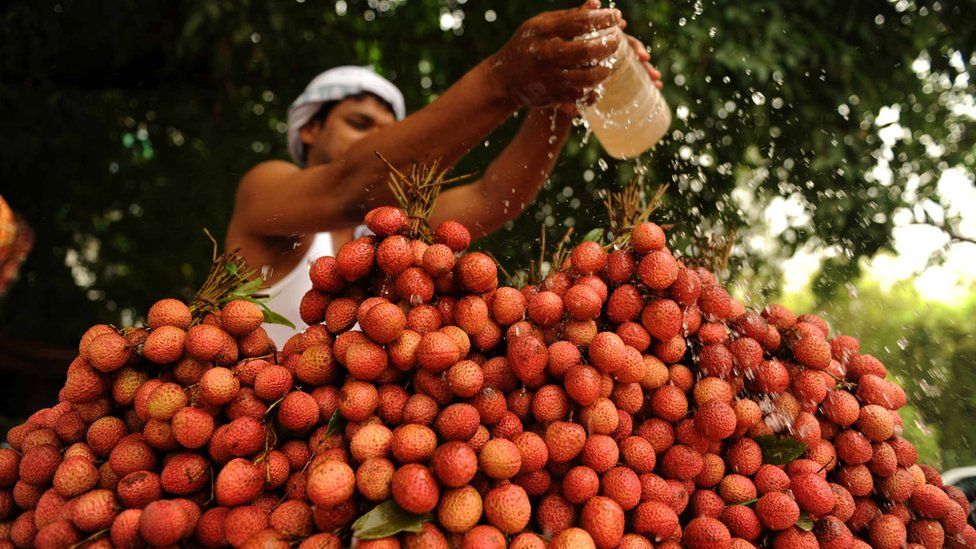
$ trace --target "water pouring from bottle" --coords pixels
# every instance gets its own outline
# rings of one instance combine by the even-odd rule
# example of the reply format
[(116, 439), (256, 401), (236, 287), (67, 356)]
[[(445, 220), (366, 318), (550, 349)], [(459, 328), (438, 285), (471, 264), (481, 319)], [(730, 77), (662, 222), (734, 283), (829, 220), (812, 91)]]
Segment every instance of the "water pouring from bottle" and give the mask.
[[(636, 158), (656, 144), (666, 133), (671, 121), (670, 108), (625, 36), (621, 36), (617, 52), (607, 60), (612, 71), (598, 89), (598, 99), (592, 104), (581, 108), (587, 129), (593, 133), (610, 156), (619, 159), (629, 159)], [(623, 34), (619, 26), (601, 32), (605, 37), (617, 33)], [(583, 35), (580, 39), (593, 39), (595, 35)]]

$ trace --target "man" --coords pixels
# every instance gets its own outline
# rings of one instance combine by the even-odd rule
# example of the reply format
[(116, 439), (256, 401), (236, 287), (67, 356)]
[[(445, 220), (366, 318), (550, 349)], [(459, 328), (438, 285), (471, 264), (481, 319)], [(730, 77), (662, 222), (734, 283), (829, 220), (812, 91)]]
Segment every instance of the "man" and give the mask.
[[(484, 172), (480, 180), (443, 191), (430, 219), (433, 226), (446, 219), (462, 220), (475, 238), (488, 234), (518, 215), (534, 198), (554, 166), (571, 128), (572, 104), (594, 99), (594, 88), (609, 75), (608, 63), (599, 63), (614, 53), (624, 35), (618, 32), (605, 37), (582, 40), (577, 37), (624, 24), (618, 9), (600, 9), (598, 0), (590, 0), (580, 8), (543, 13), (526, 21), (500, 50), (474, 67), (435, 101), (407, 118), (402, 94), (392, 83), (362, 67), (344, 67), (322, 73), (289, 108), (289, 151), (298, 165), (282, 161), (267, 161), (255, 167), (241, 179), (226, 242), (228, 249), (239, 249), (249, 264), (260, 267), (271, 285), (269, 307), (302, 327), (297, 305), (311, 285), (307, 275), (308, 264), (318, 256), (331, 255), (355, 236), (356, 227), (369, 208), (395, 202), (387, 186), (388, 168), (377, 152), (398, 169), (408, 169), (412, 162), (438, 160), (444, 169), (452, 166), (508, 118), (524, 107), (529, 110), (517, 135)], [(294, 331), (283, 326), (264, 326), (279, 348)], [(649, 56), (636, 40), (628, 37), (645, 63)], [(647, 65), (656, 80), (660, 75)]]

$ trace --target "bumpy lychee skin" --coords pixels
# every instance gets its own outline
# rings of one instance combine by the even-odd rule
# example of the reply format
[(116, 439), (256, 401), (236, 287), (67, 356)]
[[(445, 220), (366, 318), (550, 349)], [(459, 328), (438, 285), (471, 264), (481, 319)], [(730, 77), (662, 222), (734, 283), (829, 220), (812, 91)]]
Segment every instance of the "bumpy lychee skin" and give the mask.
[(894, 434), (894, 422), (892, 416), (887, 409), (877, 405), (870, 404), (861, 408), (857, 422), (857, 426), (860, 431), (872, 441), (879, 442), (886, 440)]
[(666, 236), (662, 228), (658, 225), (652, 222), (644, 222), (634, 227), (631, 233), (631, 243), (635, 251), (641, 254), (646, 254), (650, 252), (662, 249), (666, 244)]
[[(574, 319), (579, 320), (592, 320), (597, 318), (600, 314), (603, 302), (596, 290), (584, 284), (578, 284), (571, 287), (565, 294), (564, 304), (566, 312)], [(532, 311), (530, 307), (530, 318)]]
[(605, 267), (607, 260), (607, 253), (599, 243), (594, 241), (585, 241), (576, 246), (571, 253), (570, 260), (574, 271), (580, 274), (585, 275), (596, 273), (600, 271)]
[(112, 525), (109, 538), (113, 545), (117, 547), (132, 547), (137, 544), (139, 533), (139, 525), (142, 509), (127, 509), (119, 514), (114, 521)]
[(366, 314), (362, 323), (363, 329), (371, 339), (381, 344), (390, 343), (398, 338), (406, 325), (406, 317), (401, 308), (391, 303), (380, 303), (371, 308)]
[(37, 486), (44, 485), (51, 482), (61, 461), (61, 455), (56, 447), (48, 445), (40, 445), (25, 452), (19, 463), (19, 476), (21, 481)]
[(770, 492), (761, 496), (754, 506), (757, 515), (762, 523), (768, 528), (772, 530), (783, 530), (794, 525), (799, 517), (800, 511), (798, 506), (794, 500), (783, 492)]
[(479, 455), (480, 469), (491, 478), (504, 480), (512, 478), (521, 469), (521, 455), (517, 446), (511, 441), (504, 439), (490, 439), (483, 447)]
[(601, 496), (597, 496), (587, 501), (582, 510), (580, 518), (580, 525), (592, 538), (597, 548), (604, 549), (615, 547), (622, 537), (624, 532), (625, 521), (624, 512), (616, 502), (609, 498)]
[(682, 546), (692, 549), (714, 549), (718, 548), (729, 547), (731, 543), (731, 535), (728, 529), (722, 522), (717, 519), (703, 516), (692, 519), (684, 528), (681, 540)]
[(373, 268), (375, 256), (375, 248), (373, 244), (373, 237), (361, 237), (361, 238), (348, 242), (341, 247), (336, 255), (336, 265), (339, 273), (348, 283), (357, 280), (367, 275)]
[(279, 405), (277, 417), (280, 425), (288, 431), (301, 432), (308, 430), (318, 422), (320, 412), (318, 404), (312, 396), (302, 391), (294, 391), (286, 395)]
[(139, 534), (143, 540), (154, 546), (166, 546), (174, 544), (182, 538), (188, 525), (188, 517), (182, 505), (173, 500), (160, 500), (151, 503), (143, 509), (139, 519)]
[(227, 334), (220, 327), (209, 324), (199, 324), (189, 328), (185, 340), (185, 346), (187, 354), (193, 358), (205, 362), (209, 362), (215, 360), (220, 354)]
[(4, 488), (8, 488), (14, 485), (18, 479), (18, 472), (20, 460), (20, 456), (15, 450), (8, 448), (0, 448), (0, 487)]
[(131, 356), (131, 349), (124, 337), (115, 333), (107, 333), (99, 336), (94, 339), (88, 349), (88, 359), (91, 365), (96, 369), (102, 372), (112, 372), (124, 366), (129, 360)]
[(868, 533), (871, 542), (871, 546), (880, 549), (895, 549), (904, 547), (907, 541), (907, 531), (904, 522), (894, 515), (888, 514), (879, 517), (870, 522)]
[(150, 308), (147, 314), (147, 323), (150, 329), (154, 329), (164, 326), (172, 326), (185, 330), (189, 327), (192, 320), (192, 314), (188, 307), (182, 302), (176, 299), (167, 298), (155, 302)]
[(413, 513), (421, 514), (429, 512), (434, 509), (439, 498), (439, 490), (435, 478), (428, 468), (419, 464), (406, 464), (398, 469), (394, 474), (391, 484), (392, 495), (397, 503), (406, 510)]
[(793, 352), (797, 361), (804, 366), (818, 370), (823, 370), (827, 368), (831, 359), (831, 353), (830, 346), (824, 338), (820, 335), (813, 335), (815, 336), (802, 337), (793, 344)]
[(391, 206), (381, 206), (368, 211), (364, 219), (366, 226), (376, 235), (380, 237), (386, 237), (400, 233), (405, 230), (409, 219), (406, 213), (403, 209)]
[(529, 498), (524, 489), (514, 484), (504, 484), (493, 489), (486, 494), (484, 501), (484, 511), (486, 519), (493, 525), (506, 534), (512, 535), (524, 529), (528, 524), (532, 510)]
[(97, 484), (99, 477), (98, 471), (94, 464), (86, 458), (78, 456), (66, 458), (56, 469), (53, 479), (53, 484), (58, 493), (67, 498), (75, 497), (90, 490)]
[(528, 383), (542, 375), (548, 361), (548, 354), (545, 345), (533, 336), (519, 336), (508, 340), (507, 358), (511, 370), (519, 380)]
[(93, 532), (110, 527), (119, 511), (115, 495), (111, 490), (97, 489), (79, 496), (71, 505), (71, 520), (77, 528), (85, 532)]
[(918, 515), (924, 518), (935, 519), (941, 519), (949, 513), (952, 502), (944, 491), (933, 485), (929, 484), (925, 484), (915, 489), (911, 496), (911, 507)]
[(472, 486), (463, 486), (463, 487), (446, 491), (441, 497), (437, 509), (437, 517), (439, 526), (452, 533), (461, 534), (468, 532), (475, 526), (481, 517), (483, 508), (482, 496)]
[(230, 301), (223, 306), (220, 315), (222, 328), (235, 337), (241, 337), (259, 328), (264, 321), (264, 315), (259, 306), (252, 302), (238, 299)]
[(231, 370), (221, 367), (214, 367), (205, 372), (200, 381), (200, 397), (209, 404), (216, 405), (221, 405), (229, 403), (237, 394), (240, 388), (240, 383)]
[(119, 499), (123, 505), (129, 508), (143, 508), (149, 503), (162, 498), (162, 489), (159, 476), (152, 472), (144, 471), (138, 471), (127, 475), (120, 480), (116, 488)]
[(441, 223), (434, 231), (433, 237), (435, 242), (447, 245), (450, 249), (456, 253), (464, 251), (470, 244), (471, 238), (470, 233), (466, 227), (460, 223), (448, 220)]
[(306, 491), (309, 499), (316, 505), (327, 507), (334, 507), (344, 503), (351, 498), (355, 489), (355, 473), (349, 465), (340, 461), (332, 460), (327, 460), (312, 468), (308, 476)]
[(699, 433), (709, 440), (721, 440), (730, 437), (736, 430), (736, 414), (731, 406), (721, 401), (712, 400), (699, 407), (694, 418), (694, 424)]
[(493, 526), (482, 524), (475, 527), (465, 534), (461, 540), (461, 547), (482, 548), (499, 548), (508, 546), (504, 533)]
[(309, 275), (314, 288), (321, 291), (331, 294), (337, 293), (343, 290), (347, 284), (339, 271), (336, 258), (331, 256), (323, 256), (316, 259), (311, 265)]
[(182, 357), (184, 350), (184, 342), (187, 334), (182, 329), (171, 326), (162, 326), (151, 332), (149, 336), (143, 344), (143, 356), (149, 360), (158, 364), (165, 364), (173, 362)]
[(815, 473), (799, 474), (791, 479), (790, 487), (801, 509), (815, 516), (823, 516), (831, 511), (835, 503), (835, 498), (827, 480)]
[(477, 472), (478, 468), (478, 461), (476, 453), (465, 442), (452, 441), (441, 445), (434, 453), (431, 464), (432, 469), (440, 484), (447, 487), (460, 487), (470, 482)]
[(147, 401), (147, 411), (150, 418), (162, 420), (170, 420), (176, 412), (187, 404), (188, 398), (183, 388), (179, 384), (167, 382), (159, 385), (149, 394)]
[(733, 505), (728, 507), (720, 514), (719, 518), (726, 526), (729, 530), (732, 536), (753, 542), (762, 534), (762, 525), (755, 512), (751, 507), (744, 505)]
[(218, 473), (215, 483), (215, 496), (218, 503), (225, 506), (235, 506), (244, 504), (252, 500), (261, 492), (264, 482), (263, 472), (260, 467), (244, 459), (236, 458), (227, 463)]
[(61, 547), (67, 547), (76, 544), (81, 537), (77, 529), (67, 520), (58, 520), (40, 527), (33, 541), (36, 548), (41, 549)]
[(497, 287), (498, 283), (497, 265), (489, 256), (479, 252), (474, 252), (462, 256), (458, 263), (456, 270), (462, 287), (474, 293), (484, 293)]
[(633, 512), (633, 529), (638, 533), (648, 536), (651, 540), (660, 541), (667, 539), (680, 528), (678, 517), (668, 505), (659, 501), (651, 500), (639, 504)]
[(495, 292), (490, 304), (491, 314), (495, 321), (504, 326), (511, 325), (518, 321), (523, 319), (526, 308), (526, 299), (522, 292), (510, 287), (500, 287)]

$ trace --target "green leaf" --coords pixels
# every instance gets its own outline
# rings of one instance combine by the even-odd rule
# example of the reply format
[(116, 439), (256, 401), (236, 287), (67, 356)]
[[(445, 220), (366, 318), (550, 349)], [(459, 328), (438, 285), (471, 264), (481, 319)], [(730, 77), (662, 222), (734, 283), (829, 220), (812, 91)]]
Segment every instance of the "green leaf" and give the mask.
[(329, 436), (341, 433), (344, 429), (345, 425), (345, 422), (337, 408), (333, 413), (329, 421), (327, 429), (327, 435)]
[(763, 462), (775, 465), (780, 465), (788, 463), (802, 455), (806, 451), (807, 445), (791, 437), (778, 435), (762, 435), (754, 439), (759, 445), (762, 451), (763, 458)]
[(366, 540), (382, 538), (395, 535), (401, 532), (422, 532), (422, 523), (432, 519), (431, 514), (419, 515), (413, 514), (404, 510), (391, 499), (381, 503), (353, 523), (352, 528), (355, 537), (360, 540)]
[(796, 523), (796, 527), (804, 531), (808, 532), (812, 530), (814, 526), (814, 520), (805, 512), (801, 514)]
[(589, 241), (600, 242), (603, 238), (605, 231), (603, 228), (595, 228), (586, 233), (583, 239), (584, 242)]
[(232, 262), (228, 262), (226, 265), (226, 270), (232, 275), (236, 276), (238, 273), (238, 268), (236, 264)]
[(235, 289), (232, 294), (234, 296), (244, 297), (258, 292), (265, 282), (260, 278), (256, 278), (249, 281)]
[(754, 498), (749, 500), (739, 503), (739, 505), (748, 506), (752, 505), (758, 501), (758, 498)]
[(283, 316), (265, 307), (264, 310), (264, 322), (272, 324), (279, 324), (287, 326), (295, 330), (295, 325), (289, 320)]

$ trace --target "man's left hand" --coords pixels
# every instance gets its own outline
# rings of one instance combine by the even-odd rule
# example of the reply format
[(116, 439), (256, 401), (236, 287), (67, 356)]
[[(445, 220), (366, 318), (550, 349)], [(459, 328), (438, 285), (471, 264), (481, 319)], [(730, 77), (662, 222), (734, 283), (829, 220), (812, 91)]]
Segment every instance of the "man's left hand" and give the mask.
[[(650, 53), (643, 43), (637, 38), (630, 35), (625, 35), (636, 54), (640, 62), (644, 65), (654, 84), (659, 89), (663, 89), (663, 84), (660, 71), (650, 64)], [(577, 117), (581, 114), (576, 104), (568, 103), (560, 106), (559, 110)]]
[(662, 89), (663, 85), (661, 78), (661, 73), (649, 63), (651, 54), (642, 42), (634, 36), (626, 35), (629, 42), (636, 53), (638, 58), (643, 64), (647, 70), (652, 80), (658, 89)]

